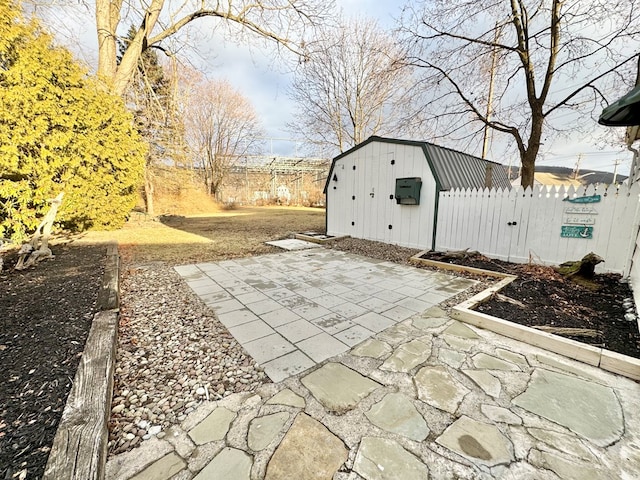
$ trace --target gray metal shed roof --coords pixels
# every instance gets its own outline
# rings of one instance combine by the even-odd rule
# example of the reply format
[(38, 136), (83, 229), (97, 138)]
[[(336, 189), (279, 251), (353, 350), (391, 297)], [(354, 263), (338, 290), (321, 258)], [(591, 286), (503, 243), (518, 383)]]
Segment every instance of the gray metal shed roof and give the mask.
[(440, 190), (448, 190), (458, 188), (484, 188), (487, 165), (491, 166), (492, 174), (492, 188), (512, 188), (507, 173), (507, 168), (503, 165), (451, 149), (422, 141), (411, 141), (373, 136), (336, 157), (333, 160), (325, 188), (325, 194), (333, 171), (336, 161), (343, 157), (373, 141), (417, 146), (422, 148), (433, 173)]

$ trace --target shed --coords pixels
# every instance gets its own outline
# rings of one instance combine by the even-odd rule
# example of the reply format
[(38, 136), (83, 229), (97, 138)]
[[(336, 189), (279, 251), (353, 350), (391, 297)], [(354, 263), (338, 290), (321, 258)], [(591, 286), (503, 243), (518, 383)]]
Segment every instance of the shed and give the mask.
[(394, 139), (373, 136), (333, 159), (324, 190), (326, 197), (326, 226), (328, 236), (348, 236), (414, 248), (433, 249), (435, 244), (436, 226), (439, 192), (459, 188), (484, 188), (487, 171), (492, 175), (491, 187), (511, 188), (506, 169), (503, 165), (427, 142)]

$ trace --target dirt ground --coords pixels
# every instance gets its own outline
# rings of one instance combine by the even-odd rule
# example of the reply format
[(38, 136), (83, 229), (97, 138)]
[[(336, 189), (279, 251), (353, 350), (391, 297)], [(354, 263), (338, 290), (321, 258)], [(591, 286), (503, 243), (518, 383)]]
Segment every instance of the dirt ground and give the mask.
[[(539, 265), (515, 264), (488, 259), (480, 254), (463, 260), (447, 260), (452, 263), (517, 275), (517, 279), (500, 292), (509, 299), (515, 300), (521, 304), (507, 302), (503, 297), (496, 296), (477, 307), (478, 311), (516, 323), (532, 327), (551, 327), (559, 329), (585, 329), (581, 332), (574, 330), (574, 334), (558, 331), (552, 332), (584, 343), (600, 347), (640, 359), (640, 336), (635, 309), (632, 301), (633, 295), (628, 284), (621, 281), (621, 276), (613, 274), (597, 274), (589, 284), (578, 283), (559, 274), (553, 268)], [(423, 256), (432, 260), (442, 261), (442, 254), (431, 253)]]
[(236, 209), (192, 216), (167, 215), (159, 217), (159, 221), (146, 220), (142, 218), (137, 221), (130, 221), (123, 229), (113, 232), (91, 232), (86, 236), (87, 240), (104, 240), (113, 239), (119, 242), (121, 256), (126, 263), (163, 262), (174, 265), (278, 252), (279, 249), (263, 244), (267, 241), (284, 238), (292, 234), (310, 230), (324, 232), (325, 228), (325, 213), (323, 209), (302, 207), (273, 207), (240, 207)]
[[(0, 383), (0, 479), (24, 478), (36, 479), (42, 476), (57, 427), (87, 338), (104, 269), (106, 248), (97, 246), (66, 246), (60, 244), (51, 248), (56, 258), (42, 263), (35, 268), (22, 271), (6, 270), (0, 273), (0, 361), (3, 373)], [(5, 256), (8, 265), (15, 265), (16, 255)]]

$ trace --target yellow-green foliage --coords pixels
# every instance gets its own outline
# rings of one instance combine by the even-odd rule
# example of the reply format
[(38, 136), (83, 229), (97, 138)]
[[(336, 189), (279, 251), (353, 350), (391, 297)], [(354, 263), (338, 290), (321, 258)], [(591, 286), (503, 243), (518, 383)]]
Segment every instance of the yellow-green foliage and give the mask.
[(81, 230), (92, 227), (111, 228), (120, 226), (136, 202), (137, 189), (142, 179), (146, 147), (134, 127), (132, 120), (121, 99), (110, 94), (77, 65), (68, 51), (54, 46), (50, 36), (40, 31), (36, 24), (23, 22), (16, 7), (5, 0), (0, 0), (0, 237), (21, 238), (33, 231), (48, 208), (48, 201), (63, 190), (65, 197), (57, 218), (58, 223), (73, 230)]

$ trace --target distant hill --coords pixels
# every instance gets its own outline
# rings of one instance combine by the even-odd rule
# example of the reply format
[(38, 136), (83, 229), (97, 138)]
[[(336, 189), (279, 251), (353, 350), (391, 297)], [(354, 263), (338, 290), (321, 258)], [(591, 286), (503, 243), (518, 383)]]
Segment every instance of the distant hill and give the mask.
[[(577, 186), (593, 184), (610, 184), (614, 183), (614, 174), (609, 172), (585, 169), (581, 169), (576, 177), (573, 169), (568, 167), (552, 166), (536, 166), (536, 170), (533, 183), (541, 185), (570, 185)], [(517, 185), (520, 183), (520, 177), (517, 170), (514, 170), (511, 176), (512, 184)], [(629, 177), (617, 173), (615, 177), (615, 183), (621, 183)]]

